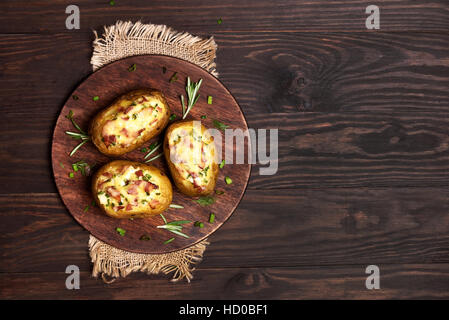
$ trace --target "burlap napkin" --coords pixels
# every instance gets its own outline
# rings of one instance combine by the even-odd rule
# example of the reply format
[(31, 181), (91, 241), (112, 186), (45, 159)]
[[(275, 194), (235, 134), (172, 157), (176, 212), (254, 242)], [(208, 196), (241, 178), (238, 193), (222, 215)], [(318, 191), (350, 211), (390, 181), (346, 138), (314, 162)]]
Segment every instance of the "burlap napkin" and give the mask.
[[(193, 63), (207, 70), (213, 75), (217, 76), (215, 60), (217, 46), (213, 38), (203, 39), (185, 32), (179, 33), (164, 25), (147, 24), (118, 21), (115, 25), (104, 28), (104, 33), (100, 38), (96, 31), (91, 62), (94, 71), (103, 66), (116, 60), (130, 56), (148, 54), (162, 54), (177, 57)], [(153, 274), (174, 272), (172, 282), (185, 278), (189, 281), (193, 278), (192, 273), (194, 269), (192, 265), (200, 261), (206, 248), (209, 243), (205, 240), (188, 248), (167, 254), (139, 254), (125, 251), (111, 246), (90, 235), (89, 242), (90, 255), (93, 265), (92, 275), (96, 277), (100, 274), (105, 282), (109, 282), (105, 276), (113, 277), (112, 281), (118, 277), (124, 277), (133, 272), (139, 271)]]

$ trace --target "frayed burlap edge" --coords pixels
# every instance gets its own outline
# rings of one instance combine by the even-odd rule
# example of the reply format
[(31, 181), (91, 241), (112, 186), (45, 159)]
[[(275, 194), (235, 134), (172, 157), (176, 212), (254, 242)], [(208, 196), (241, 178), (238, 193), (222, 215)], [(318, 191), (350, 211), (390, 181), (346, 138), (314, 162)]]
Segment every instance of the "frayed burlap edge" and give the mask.
[[(203, 39), (184, 32), (178, 32), (164, 25), (144, 24), (139, 21), (135, 23), (131, 22), (117, 21), (115, 25), (104, 27), (104, 33), (100, 38), (95, 30), (95, 37), (91, 62), (94, 71), (111, 62), (130, 56), (149, 54), (163, 54), (183, 59), (202, 67), (215, 76), (218, 76), (215, 61), (217, 46), (213, 38)], [(188, 248), (165, 254), (141, 254), (124, 251), (111, 246), (90, 235), (89, 240), (89, 252), (93, 265), (92, 276), (96, 277), (100, 275), (105, 283), (110, 283), (119, 277), (125, 277), (131, 273), (139, 271), (149, 274), (168, 273), (174, 272), (172, 281), (177, 281), (184, 278), (189, 282), (193, 277), (192, 273), (194, 269), (192, 265), (201, 261), (204, 252), (209, 242), (204, 240)], [(113, 277), (112, 281), (106, 280), (105, 275)]]
[(161, 272), (165, 274), (174, 272), (172, 281), (177, 281), (185, 277), (189, 283), (193, 277), (192, 273), (195, 268), (191, 265), (201, 261), (204, 252), (209, 242), (205, 240), (185, 249), (163, 254), (144, 254), (134, 253), (115, 248), (105, 243), (90, 235), (89, 242), (89, 248), (91, 260), (93, 264), (92, 276), (97, 277), (101, 274), (105, 282), (104, 274), (115, 278), (120, 277), (125, 277), (131, 273), (139, 271), (149, 274), (157, 274)]
[(215, 76), (218, 76), (216, 69), (215, 59), (217, 46), (213, 37), (207, 39), (203, 39), (185, 32), (178, 32), (164, 25), (144, 24), (139, 21), (135, 23), (131, 22), (118, 21), (115, 25), (104, 27), (104, 32), (101, 38), (94, 30), (95, 38), (93, 43), (94, 51), (91, 60), (94, 71), (103, 66), (113, 61), (130, 56), (149, 54), (162, 54), (172, 56), (186, 60), (195, 64), (205, 69)]

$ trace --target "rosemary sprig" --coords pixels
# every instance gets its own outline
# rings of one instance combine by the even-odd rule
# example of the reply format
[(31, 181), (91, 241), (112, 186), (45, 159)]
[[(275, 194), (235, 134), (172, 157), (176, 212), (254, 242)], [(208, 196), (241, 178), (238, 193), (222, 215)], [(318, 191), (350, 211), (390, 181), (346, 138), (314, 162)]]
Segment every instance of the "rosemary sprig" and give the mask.
[(157, 226), (157, 228), (166, 229), (166, 230), (183, 237), (188, 238), (189, 238), (189, 236), (181, 232), (183, 227), (182, 225), (184, 224), (191, 223), (191, 221), (187, 220), (182, 220), (167, 222), (167, 221), (163, 214), (160, 214), (164, 222), (164, 225)]
[(187, 92), (187, 108), (186, 106), (184, 97), (182, 94), (181, 97), (182, 111), (183, 115), (182, 119), (185, 119), (188, 114), (197, 101), (199, 97), (200, 96), (198, 92), (201, 86), (203, 80), (201, 79), (197, 82), (191, 82), (190, 77), (187, 77), (186, 94)]
[(159, 144), (154, 144), (150, 145), (149, 150), (149, 151), (144, 157), (144, 159), (146, 159), (152, 155), (155, 151), (161, 147), (162, 143), (157, 143)]
[(74, 149), (73, 149), (69, 155), (70, 157), (74, 155), (79, 148), (80, 148), (91, 139), (89, 135), (83, 130), (80, 127), (76, 122), (73, 117), (73, 112), (74, 111), (70, 110), (68, 115), (65, 117), (70, 120), (75, 128), (80, 132), (76, 132), (66, 131), (65, 133), (74, 139), (82, 140), (81, 141)]
[(77, 123), (75, 121), (73, 117), (74, 114), (72, 110), (70, 110), (68, 115), (65, 117), (70, 120), (76, 129), (81, 133), (85, 135), (87, 135), (87, 133), (81, 129)]
[(148, 160), (145, 161), (145, 163), (148, 163), (159, 158), (163, 156), (163, 153), (161, 153), (157, 155)]

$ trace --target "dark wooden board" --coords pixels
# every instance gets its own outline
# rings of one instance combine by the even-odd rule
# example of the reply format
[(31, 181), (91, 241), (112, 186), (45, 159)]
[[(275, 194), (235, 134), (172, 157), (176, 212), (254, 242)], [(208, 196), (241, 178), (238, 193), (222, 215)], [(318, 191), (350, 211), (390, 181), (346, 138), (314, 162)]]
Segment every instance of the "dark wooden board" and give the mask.
[[(211, 244), (206, 251), (204, 261), (198, 266), (202, 268), (239, 267), (277, 267), (323, 265), (378, 264), (413, 263), (449, 263), (449, 188), (338, 188), (295, 190), (248, 190), (232, 217), (216, 232), (209, 237)], [(55, 272), (63, 270), (69, 264), (75, 264), (83, 271), (89, 271), (91, 267), (87, 254), (88, 233), (73, 221), (57, 194), (32, 194), (27, 196), (17, 195), (0, 195), (0, 246), (3, 250), (0, 266), (0, 272)]]
[[(226, 85), (236, 98), (245, 114), (328, 112), (446, 112), (449, 104), (449, 32), (443, 34), (423, 33), (352, 33), (348, 34), (328, 33), (272, 32), (268, 33), (235, 31), (230, 33), (213, 34), (217, 44), (217, 68), (220, 80)], [(0, 80), (0, 94), (9, 97), (2, 102), (2, 111), (14, 114), (31, 114), (44, 113), (56, 116), (60, 107), (79, 81), (91, 73), (92, 67), (89, 62), (92, 51), (93, 34), (74, 33), (62, 33), (47, 35), (30, 34), (10, 35), (0, 35), (0, 57), (3, 62)], [(72, 63), (67, 63), (61, 57), (67, 57)], [(40, 72), (41, 68), (45, 70), (44, 77)]]
[[(78, 0), (81, 13), (81, 30), (66, 30), (65, 25), (67, 1), (4, 0), (0, 2), (2, 21), (0, 28), (0, 79), (1, 112), (0, 177), (0, 298), (73, 299), (175, 299), (188, 297), (192, 299), (261, 299), (366, 298), (371, 299), (448, 298), (448, 192), (447, 123), (449, 108), (449, 12), (448, 1), (382, 0), (372, 3), (360, 0), (324, 1), (269, 0), (227, 1), (138, 0), (116, 1), (113, 7), (106, 1)], [(253, 128), (283, 125), (279, 135), (282, 155), (278, 176), (260, 177), (255, 166), (245, 197), (229, 221), (209, 238), (212, 243), (195, 271), (192, 283), (170, 283), (170, 276), (133, 274), (109, 286), (90, 276), (91, 266), (87, 248), (88, 233), (70, 215), (59, 198), (52, 176), (50, 154), (52, 131), (62, 105), (80, 81), (91, 74), (93, 29), (101, 33), (103, 26), (112, 24), (118, 19), (167, 24), (176, 29), (204, 37), (213, 35), (218, 45), (217, 66), (221, 80), (235, 96)], [(381, 290), (366, 290), (364, 268), (371, 263), (379, 263), (381, 270)], [(71, 263), (81, 268), (81, 290), (66, 290), (64, 270)], [(371, 3), (380, 7), (381, 30), (366, 30), (364, 10)], [(392, 152), (390, 140), (400, 147), (400, 152)], [(343, 147), (341, 152), (333, 148), (335, 143)], [(354, 138), (361, 132), (363, 142)]]
[[(394, 113), (371, 113), (367, 112), (335, 113), (272, 113), (269, 117), (265, 114), (254, 114), (247, 120), (250, 128), (279, 128), (279, 155), (278, 172), (271, 176), (263, 176), (259, 174), (259, 166), (254, 164), (248, 189), (275, 189), (296, 188), (301, 189), (339, 187), (405, 187), (448, 186), (449, 176), (449, 113), (412, 113), (403, 111)], [(56, 192), (49, 167), (50, 163), (49, 154), (52, 126), (55, 121), (53, 115), (37, 114), (33, 117), (13, 115), (3, 115), (0, 121), (4, 135), (10, 143), (0, 145), (1, 156), (10, 166), (0, 166), (0, 193), (36, 192)]]
[[(0, 4), (1, 21), (0, 32), (9, 33), (39, 32), (43, 33), (59, 31), (89, 33), (93, 30), (99, 30), (104, 25), (114, 24), (116, 20), (141, 20), (146, 23), (167, 24), (175, 28), (190, 32), (207, 32), (214, 34), (221, 31), (232, 32), (239, 30), (251, 30), (263, 33), (268, 33), (280, 30), (289, 32), (293, 31), (308, 32), (326, 31), (339, 32), (375, 32), (379, 30), (366, 30), (365, 21), (368, 16), (365, 12), (367, 6), (374, 4), (380, 8), (381, 16), (381, 31), (395, 32), (400, 31), (410, 32), (423, 31), (431, 32), (446, 31), (449, 27), (449, 15), (447, 0), (416, 1), (412, 0), (378, 0), (374, 3), (358, 0), (325, 1), (321, 0), (280, 0), (276, 1), (264, 0), (229, 0), (220, 2), (199, 0), (191, 0), (187, 2), (183, 0), (137, 0), (115, 1), (115, 6), (110, 6), (108, 1), (79, 0), (73, 3), (62, 0), (56, 0), (40, 2), (21, 0), (3, 0)], [(70, 4), (77, 4), (80, 10), (80, 30), (65, 30), (66, 8)], [(217, 23), (218, 18), (222, 18), (222, 24)]]
[[(365, 271), (366, 265), (355, 264), (343, 266), (309, 266), (241, 268), (221, 268), (207, 269), (199, 268), (195, 270), (194, 278), (189, 284), (173, 283), (168, 276), (150, 276), (143, 274), (132, 274), (125, 279), (119, 279), (108, 286), (92, 278), (89, 272), (81, 272), (80, 276), (81, 290), (67, 290), (64, 285), (67, 275), (63, 272), (22, 273), (0, 274), (0, 297), (7, 299), (100, 299), (108, 300), (117, 299), (190, 299), (218, 300), (223, 299), (231, 300), (238, 299), (254, 300), (275, 299), (395, 299), (399, 297), (403, 299), (449, 299), (449, 264), (404, 264), (380, 265), (380, 290), (367, 290), (365, 286), (366, 276)], [(169, 310), (165, 315), (171, 315)]]
[[(71, 164), (79, 160), (83, 160), (97, 168), (112, 160), (102, 154), (90, 143), (84, 146), (73, 156), (69, 158), (69, 153), (80, 142), (70, 138), (65, 132), (74, 130), (73, 124), (65, 117), (71, 109), (80, 128), (88, 128), (89, 123), (98, 111), (110, 105), (114, 99), (127, 92), (140, 88), (154, 88), (163, 92), (172, 111), (180, 120), (181, 112), (180, 94), (185, 95), (185, 84), (188, 75), (193, 81), (204, 80), (200, 90), (200, 98), (186, 119), (200, 120), (206, 127), (213, 128), (213, 120), (217, 119), (235, 129), (248, 130), (244, 116), (232, 95), (217, 79), (204, 70), (191, 63), (172, 57), (156, 55), (146, 55), (127, 58), (110, 64), (102, 68), (83, 81), (73, 93), (78, 99), (69, 98), (62, 109), (54, 130), (52, 148), (52, 164), (56, 185), (65, 205), (77, 221), (97, 238), (117, 248), (140, 253), (165, 253), (188, 247), (206, 238), (221, 226), (230, 216), (240, 201), (246, 188), (250, 172), (250, 164), (227, 165), (219, 172), (216, 189), (225, 191), (223, 195), (212, 194), (216, 200), (214, 204), (204, 207), (193, 201), (195, 199), (183, 195), (174, 188), (173, 204), (183, 205), (185, 209), (168, 209), (164, 214), (168, 221), (181, 220), (189, 220), (193, 223), (184, 225), (183, 232), (189, 236), (188, 239), (155, 227), (164, 223), (160, 216), (143, 219), (117, 219), (106, 216), (97, 206), (84, 210), (93, 201), (90, 187), (91, 179), (76, 172), (74, 179), (68, 176), (72, 171)], [(134, 161), (144, 162), (144, 155), (139, 149), (118, 158)], [(164, 158), (150, 162), (169, 175)], [(214, 224), (207, 223), (211, 211), (216, 215)], [(204, 228), (193, 227), (195, 221), (204, 221)], [(227, 186), (224, 180), (224, 176), (231, 176), (233, 183)], [(116, 230), (117, 226), (127, 231), (123, 237)], [(150, 235), (151, 241), (139, 240), (142, 235)], [(135, 63), (137, 67), (136, 71), (129, 73), (128, 68)], [(173, 82), (169, 81), (176, 71), (179, 80)], [(207, 96), (213, 96), (213, 104), (207, 104)], [(175, 236), (175, 241), (165, 244), (163, 242)], [(225, 140), (223, 135), (222, 144), (223, 155), (225, 148)], [(99, 101), (93, 101), (93, 96), (99, 96)], [(201, 119), (201, 115), (206, 115), (207, 119)]]

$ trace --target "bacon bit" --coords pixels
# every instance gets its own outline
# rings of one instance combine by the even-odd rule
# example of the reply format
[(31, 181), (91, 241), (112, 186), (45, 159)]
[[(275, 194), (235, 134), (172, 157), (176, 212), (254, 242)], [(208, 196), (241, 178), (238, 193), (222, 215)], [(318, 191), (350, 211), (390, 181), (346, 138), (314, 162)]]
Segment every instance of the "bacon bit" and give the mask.
[(135, 180), (130, 183), (137, 186), (140, 186), (141, 183), (144, 183), (144, 181), (140, 180)]
[(103, 185), (104, 184), (110, 181), (110, 179), (107, 179), (103, 181), (98, 184), (98, 188), (101, 188)]
[(157, 200), (151, 200), (149, 204), (152, 209), (155, 209), (156, 207), (160, 202)]
[(156, 109), (158, 112), (162, 112), (162, 108), (158, 106), (157, 105)]
[(127, 117), (123, 117), (120, 119), (127, 121), (131, 118), (128, 116)]
[(146, 183), (144, 187), (145, 192), (151, 193), (150, 192), (155, 189), (159, 189), (159, 186), (156, 185), (150, 182), (145, 181)]
[(146, 101), (148, 101), (145, 96), (142, 96), (142, 101), (148, 102)]
[(124, 206), (116, 206), (115, 208), (114, 206), (114, 211), (116, 211), (121, 210), (125, 208)]
[(129, 106), (124, 110), (124, 112), (125, 114), (129, 113), (134, 107), (133, 105)]
[(109, 172), (106, 172), (102, 173), (102, 176), (105, 176), (107, 178), (112, 178), (112, 173)]
[(121, 168), (120, 173), (120, 174), (124, 174), (126, 171), (130, 166), (131, 165), (125, 165)]
[(127, 138), (128, 136), (129, 138), (128, 131), (126, 128), (122, 128), (120, 132), (124, 134)]
[(122, 200), (121, 199), (120, 193), (115, 187), (111, 186), (106, 189), (106, 191), (107, 193), (116, 200), (118, 201)]
[(146, 129), (144, 127), (142, 130), (141, 128), (138, 132), (137, 130), (136, 137), (139, 137), (141, 133)]
[(126, 211), (128, 211), (132, 210), (132, 205), (131, 204), (127, 204), (126, 209)]
[(136, 185), (132, 185), (128, 188), (127, 193), (133, 195), (137, 195), (138, 193), (137, 187)]
[(116, 136), (114, 135), (105, 135), (107, 136), (103, 136), (104, 142), (107, 148), (110, 144), (116, 143)]
[(139, 177), (143, 176), (143, 171), (141, 170), (139, 170), (135, 172), (136, 176)]
[(116, 111), (120, 112), (124, 112), (125, 110), (125, 108), (123, 107), (121, 107)]

